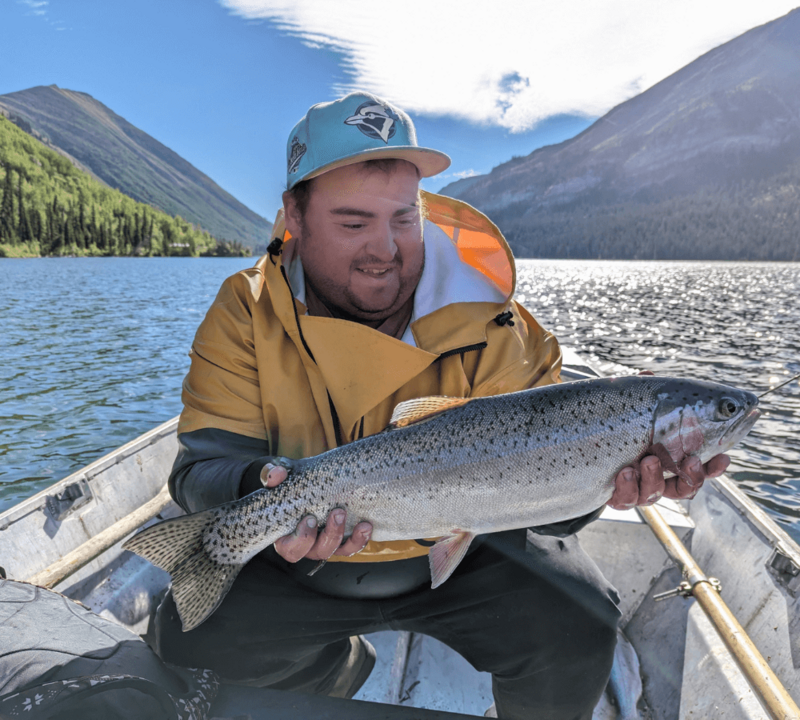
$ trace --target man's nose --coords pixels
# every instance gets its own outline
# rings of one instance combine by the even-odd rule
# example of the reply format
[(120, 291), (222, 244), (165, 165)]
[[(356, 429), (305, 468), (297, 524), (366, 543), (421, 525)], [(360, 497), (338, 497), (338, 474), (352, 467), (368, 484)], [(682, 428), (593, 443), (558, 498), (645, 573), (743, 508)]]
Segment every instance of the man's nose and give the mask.
[(376, 228), (374, 233), (371, 237), (367, 246), (368, 252), (380, 260), (388, 262), (394, 259), (397, 252), (397, 247), (394, 236), (394, 233), (390, 223), (385, 223)]

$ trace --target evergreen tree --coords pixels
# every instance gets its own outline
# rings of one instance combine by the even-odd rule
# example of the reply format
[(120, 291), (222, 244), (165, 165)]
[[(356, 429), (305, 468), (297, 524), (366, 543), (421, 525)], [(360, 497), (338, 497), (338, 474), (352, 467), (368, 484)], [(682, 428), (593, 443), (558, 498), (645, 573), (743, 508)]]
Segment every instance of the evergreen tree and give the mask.
[(31, 209), (28, 213), (28, 215), (32, 232), (32, 244), (37, 245), (41, 247), (42, 236), (43, 232), (41, 215), (39, 211), (35, 209)]
[(72, 228), (68, 218), (65, 218), (63, 223), (59, 246), (59, 254), (70, 253), (72, 252), (74, 239), (72, 236)]
[(89, 232), (91, 239), (91, 243), (101, 248), (102, 249), (99, 229), (97, 225), (96, 205), (92, 204), (92, 212), (90, 224)]
[(18, 180), (18, 203), (17, 201), (18, 212), (17, 237), (20, 243), (25, 244), (30, 243), (33, 239), (33, 234), (28, 214), (25, 208), (22, 191), (23, 180), (21, 174)]
[(82, 194), (79, 197), (79, 208), (78, 227), (81, 237), (85, 239), (87, 229), (86, 225), (85, 212), (85, 200)]
[(76, 252), (83, 249), (83, 237), (79, 227), (78, 216), (75, 211), (74, 204), (69, 208), (65, 222), (65, 227), (68, 227), (69, 241), (65, 236), (65, 245), (69, 252)]
[(50, 211), (51, 216), (48, 222), (48, 245), (47, 254), (54, 254), (61, 244), (61, 235), (62, 231), (61, 222), (61, 213), (57, 196), (54, 196)]
[(153, 247), (154, 217), (150, 216), (149, 223), (147, 233), (147, 237), (148, 245), (151, 251), (151, 254), (156, 254), (156, 250)]
[(15, 238), (14, 216), (13, 193), (13, 172), (11, 166), (7, 164), (5, 166), (6, 173), (3, 188), (2, 202), (0, 200), (0, 241), (13, 242)]

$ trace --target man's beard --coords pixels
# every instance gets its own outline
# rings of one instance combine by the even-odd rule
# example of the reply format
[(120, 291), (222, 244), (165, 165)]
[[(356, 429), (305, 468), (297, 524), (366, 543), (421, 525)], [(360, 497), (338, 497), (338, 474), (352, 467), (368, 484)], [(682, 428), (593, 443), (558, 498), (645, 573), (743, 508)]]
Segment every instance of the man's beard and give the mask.
[[(402, 277), (403, 261), (396, 256), (389, 265), (397, 269), (399, 278), (398, 290), (388, 303), (384, 299), (377, 308), (374, 303), (368, 303), (360, 297), (347, 285), (342, 286), (323, 276), (317, 280), (309, 276), (306, 263), (304, 263), (305, 284), (334, 317), (357, 322), (366, 322), (371, 324), (385, 320), (403, 308), (414, 293), (421, 277), (424, 266), (424, 251), (418, 274), (413, 277)], [(350, 264), (350, 277), (355, 272), (361, 272), (356, 268), (371, 263), (382, 265), (388, 265), (385, 261), (370, 255), (362, 255)], [(347, 303), (346, 308), (340, 304), (343, 299)], [(303, 237), (309, 238), (305, 232)]]

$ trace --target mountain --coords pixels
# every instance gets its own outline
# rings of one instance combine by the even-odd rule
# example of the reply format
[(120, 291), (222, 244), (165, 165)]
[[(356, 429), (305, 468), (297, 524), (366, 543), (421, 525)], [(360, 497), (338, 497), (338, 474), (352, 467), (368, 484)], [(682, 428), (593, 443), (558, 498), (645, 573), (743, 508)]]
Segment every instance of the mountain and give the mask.
[(442, 189), (490, 214), (520, 255), (559, 257), (654, 257), (736, 259), (800, 259), (800, 8), (783, 17), (752, 30), (712, 50), (643, 93), (615, 107), (577, 137), (505, 163), (464, 185), (452, 184)]
[(48, 148), (0, 114), (0, 257), (137, 255), (184, 256), (242, 254), (242, 248), (231, 243), (219, 243), (207, 233), (198, 229), (179, 217), (173, 217), (107, 186), (76, 167), (70, 160)]
[(64, 89), (51, 84), (0, 96), (0, 112), (6, 115), (16, 124), (72, 160), (108, 185), (139, 201), (194, 223), (218, 239), (237, 240), (250, 247), (268, 244), (272, 225), (252, 211), (173, 151), (131, 124), (88, 94)]

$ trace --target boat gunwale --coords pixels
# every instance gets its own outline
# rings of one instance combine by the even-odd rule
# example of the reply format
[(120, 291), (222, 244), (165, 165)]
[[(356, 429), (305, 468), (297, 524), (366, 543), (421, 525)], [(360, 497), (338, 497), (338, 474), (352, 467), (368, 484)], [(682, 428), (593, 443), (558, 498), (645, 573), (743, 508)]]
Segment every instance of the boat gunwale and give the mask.
[(0, 514), (0, 532), (5, 531), (17, 521), (38, 510), (46, 503), (47, 498), (75, 483), (87, 482), (145, 448), (154, 444), (176, 431), (179, 417), (176, 416), (144, 433), (125, 444), (36, 493), (32, 496), (23, 500)]
[[(800, 545), (772, 518), (760, 507), (756, 501), (741, 490), (729, 476), (724, 475), (707, 480), (718, 493), (733, 506), (744, 519), (774, 548), (779, 549), (793, 562), (796, 567), (800, 568)], [(688, 509), (691, 516), (691, 503)]]

